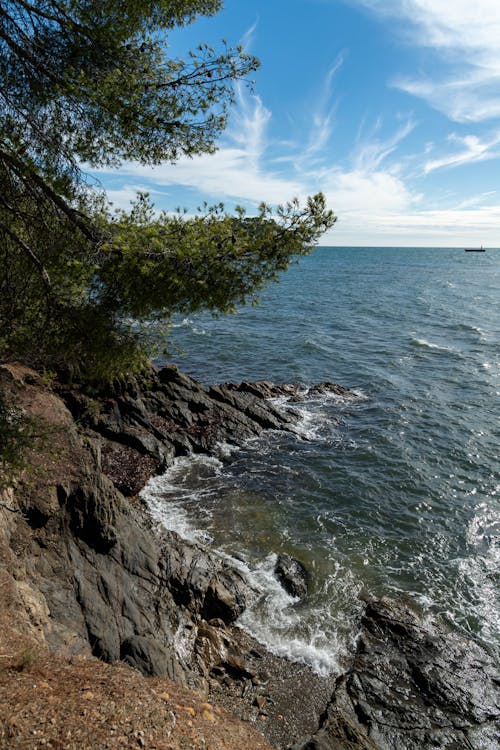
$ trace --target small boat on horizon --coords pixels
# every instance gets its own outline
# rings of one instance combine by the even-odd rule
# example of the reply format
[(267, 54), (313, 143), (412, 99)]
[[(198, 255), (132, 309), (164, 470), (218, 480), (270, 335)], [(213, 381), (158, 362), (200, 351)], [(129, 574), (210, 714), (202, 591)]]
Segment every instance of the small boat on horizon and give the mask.
[(465, 252), (485, 252), (486, 249), (481, 245), (479, 248), (465, 248)]

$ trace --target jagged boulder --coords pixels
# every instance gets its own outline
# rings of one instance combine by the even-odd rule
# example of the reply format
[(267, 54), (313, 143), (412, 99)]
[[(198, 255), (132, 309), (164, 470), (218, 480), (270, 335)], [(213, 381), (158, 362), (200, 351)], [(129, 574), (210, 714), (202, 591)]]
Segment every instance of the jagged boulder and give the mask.
[(285, 553), (280, 553), (277, 558), (274, 568), (274, 574), (286, 591), (292, 596), (303, 600), (307, 596), (308, 588), (308, 573), (304, 565), (298, 560)]
[(368, 604), (362, 618), (357, 650), (352, 669), (338, 679), (332, 699), (318, 731), (310, 738), (293, 746), (293, 750), (433, 750), (440, 748), (451, 750), (498, 750), (500, 738), (499, 672), (492, 657), (478, 644), (452, 631), (440, 619), (422, 614), (411, 601), (383, 599)]

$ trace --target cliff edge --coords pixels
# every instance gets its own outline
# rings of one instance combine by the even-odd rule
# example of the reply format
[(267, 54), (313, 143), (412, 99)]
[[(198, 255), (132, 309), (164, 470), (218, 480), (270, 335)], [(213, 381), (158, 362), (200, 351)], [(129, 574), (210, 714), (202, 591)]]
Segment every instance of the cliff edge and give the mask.
[[(45, 381), (37, 374), (18, 365), (0, 366), (0, 384), (9, 402), (36, 421), (36, 437), (26, 453), (26, 468), (0, 495), (0, 747), (102, 748), (106, 747), (195, 748), (286, 747), (318, 749), (466, 747), (493, 750), (498, 747), (498, 675), (489, 654), (402, 602), (368, 603), (360, 625), (360, 636), (350, 672), (337, 678), (320, 678), (306, 668), (278, 659), (234, 626), (251, 592), (243, 576), (215, 553), (154, 525), (137, 494), (148, 478), (169, 466), (177, 455), (213, 451), (220, 442), (237, 444), (266, 430), (294, 430), (294, 410), (281, 411), (268, 400), (279, 395), (294, 400), (304, 397), (295, 387), (245, 383), (206, 387), (171, 367), (149, 373), (146, 379), (130, 379), (91, 394)], [(348, 395), (348, 391), (329, 382), (316, 387)]]

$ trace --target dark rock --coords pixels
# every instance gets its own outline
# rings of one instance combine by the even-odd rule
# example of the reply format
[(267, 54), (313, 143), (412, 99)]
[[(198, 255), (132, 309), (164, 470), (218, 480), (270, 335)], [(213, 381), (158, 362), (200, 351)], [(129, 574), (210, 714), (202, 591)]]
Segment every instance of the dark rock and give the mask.
[[(267, 430), (292, 430), (296, 415), (279, 410), (269, 399), (296, 396), (296, 387), (244, 383), (208, 388), (170, 366), (145, 378), (129, 378), (87, 393), (54, 383), (49, 390), (42, 380), (25, 374), (25, 367), (0, 368), (0, 380), (5, 369), (5, 387), (22, 396), (27, 409), (35, 404), (53, 440), (36, 455), (39, 482), (20, 486), (0, 510), (2, 536), (0, 572), (7, 575), (15, 569), (30, 625), (46, 646), (66, 655), (93, 655), (110, 662), (124, 660), (147, 675), (168, 677), (206, 691), (211, 682), (240, 701), (244, 685), (250, 709), (257, 687), (269, 679), (268, 663), (248, 635), (246, 647), (239, 628), (229, 626), (242, 612), (251, 592), (242, 575), (216, 555), (152, 524), (145, 505), (134, 498), (150, 476), (166, 468), (178, 455), (214, 451), (221, 441), (238, 444)], [(268, 699), (265, 712), (293, 716), (294, 737), (316, 725), (318, 700), (310, 689), (306, 712), (295, 665), (286, 663), (289, 684), (295, 686), (277, 708)], [(290, 737), (288, 720), (276, 730), (280, 747)], [(280, 691), (282, 681), (273, 661), (273, 668)], [(322, 707), (331, 691), (327, 688)], [(128, 501), (119, 490), (133, 498)]]
[(245, 608), (245, 600), (244, 591), (240, 588), (234, 586), (232, 580), (229, 588), (219, 579), (215, 579), (210, 584), (206, 591), (201, 612), (202, 617), (206, 619), (219, 618), (225, 623), (230, 623), (235, 621)]
[[(36, 403), (48, 425), (47, 434), (65, 437), (40, 460), (42, 480), (35, 489), (20, 485), (1, 510), (3, 573), (14, 570), (24, 590), (31, 588), (30, 610), (49, 647), (99, 657), (111, 662), (122, 659), (149, 675), (170, 677), (182, 683), (224, 690), (241, 701), (242, 689), (255, 717), (258, 707), (252, 706), (259, 685), (266, 681), (266, 709), (270, 718), (266, 731), (277, 747), (295, 741), (303, 733), (314, 733), (294, 747), (301, 750), (462, 750), (499, 750), (498, 671), (485, 650), (403, 601), (369, 602), (362, 618), (352, 669), (336, 680), (322, 681), (307, 668), (270, 655), (233, 624), (252, 593), (244, 577), (213, 553), (154, 527), (142, 504), (126, 500), (117, 487), (134, 496), (150, 474), (161, 470), (177, 456), (193, 452), (211, 453), (221, 441), (239, 443), (268, 429), (293, 430), (295, 415), (279, 410), (269, 399), (301, 400), (305, 393), (295, 386), (275, 386), (269, 382), (230, 384), (208, 388), (170, 366), (146, 378), (122, 380), (92, 396), (66, 389), (64, 400), (86, 434), (82, 436), (61, 400), (35, 377), (22, 381), (22, 367), (7, 369), (3, 385), (26, 395), (25, 405)], [(281, 554), (276, 565), (276, 576), (294, 597), (307, 595), (307, 574), (300, 562)], [(309, 397), (329, 393), (345, 396), (354, 395), (333, 383), (323, 383), (307, 392)]]
[[(144, 521), (136, 509), (126, 504), (115, 491), (114, 526), (115, 542), (105, 555), (90, 535), (78, 529), (78, 535), (70, 542), (68, 567), (74, 578), (76, 596), (94, 655), (107, 661), (125, 660), (147, 674), (171, 678), (185, 684), (190, 682), (199, 662), (194, 657), (193, 646), (194, 636), (188, 635), (203, 614), (233, 621), (244, 608), (247, 585), (241, 576), (212, 554), (180, 539), (175, 533), (153, 531)], [(181, 657), (176, 646), (180, 632), (186, 644)]]
[(307, 397), (311, 398), (320, 395), (324, 395), (328, 394), (351, 398), (356, 396), (351, 390), (333, 382), (323, 382), (310, 387), (307, 391)]
[(287, 384), (275, 384), (269, 381), (258, 381), (254, 382), (243, 382), (238, 384), (230, 383), (224, 384), (223, 388), (238, 394), (247, 393), (259, 399), (271, 399), (284, 398), (293, 402), (299, 402), (322, 395), (330, 394), (345, 397), (355, 397), (354, 392), (338, 384), (328, 381), (321, 382), (307, 389), (299, 386)]
[[(60, 392), (72, 414), (81, 424), (103, 436), (114, 448), (104, 447), (104, 469), (117, 487), (128, 495), (137, 494), (139, 484), (148, 468), (151, 473), (162, 471), (178, 456), (193, 453), (212, 453), (221, 442), (239, 444), (270, 429), (290, 431), (298, 418), (292, 411), (279, 408), (269, 400), (281, 396), (291, 399), (298, 399), (299, 387), (289, 385), (277, 386), (267, 382), (231, 384), (207, 387), (172, 366), (167, 366), (158, 371), (151, 371), (145, 380), (130, 378), (130, 382), (120, 381), (91, 396), (83, 396), (77, 391), (61, 387)], [(118, 460), (116, 446), (122, 446), (126, 461)]]
[(274, 570), (274, 574), (286, 591), (292, 596), (302, 599), (307, 596), (308, 589), (307, 585), (308, 581), (308, 573), (304, 565), (298, 560), (284, 553), (278, 555)]
[(294, 746), (294, 750), (333, 750), (337, 748), (360, 748), (374, 750), (432, 750), (439, 748), (481, 750), (498, 750), (500, 740), (499, 673), (492, 659), (482, 647), (448, 628), (436, 618), (419, 613), (408, 601), (393, 601), (385, 598), (368, 604), (361, 622), (361, 630), (353, 670), (339, 678), (333, 697), (320, 728), (313, 737)]
[(171, 534), (168, 546), (163, 550), (162, 565), (169, 588), (176, 603), (188, 609), (191, 615), (199, 616), (206, 620), (218, 617), (226, 623), (234, 621), (245, 608), (246, 596), (249, 589), (248, 584), (239, 572), (231, 568), (224, 562), (210, 555), (207, 551), (180, 539), (177, 535)]
[(63, 485), (59, 486), (58, 493), (60, 503), (66, 506), (70, 521), (70, 527), (75, 536), (83, 540), (96, 551), (104, 554), (110, 551), (116, 542), (116, 532), (114, 525), (117, 507), (117, 496), (113, 486), (105, 476), (98, 472), (89, 472), (79, 484), (68, 491)]
[(145, 675), (150, 676), (156, 676), (173, 680), (179, 682), (183, 682), (184, 676), (178, 665), (177, 659), (170, 649), (163, 646), (159, 641), (159, 639), (146, 636), (133, 635), (126, 639), (122, 643), (120, 649), (120, 659), (137, 669)]
[(195, 650), (206, 670), (214, 674), (224, 675), (224, 669), (221, 665), (226, 661), (229, 648), (233, 645), (226, 631), (219, 626), (216, 627), (205, 621), (201, 621), (198, 626), (195, 644)]

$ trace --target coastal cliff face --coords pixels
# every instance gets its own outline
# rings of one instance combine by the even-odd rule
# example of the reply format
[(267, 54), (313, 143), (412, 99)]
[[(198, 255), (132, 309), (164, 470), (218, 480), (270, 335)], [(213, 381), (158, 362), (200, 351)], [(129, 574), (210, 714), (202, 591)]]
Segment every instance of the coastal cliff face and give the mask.
[[(138, 494), (148, 477), (167, 468), (178, 455), (213, 452), (220, 442), (238, 444), (267, 430), (294, 430), (294, 410), (281, 411), (268, 400), (273, 397), (303, 398), (296, 388), (262, 383), (205, 387), (172, 367), (151, 372), (143, 382), (133, 378), (91, 395), (75, 389), (47, 385), (35, 373), (16, 365), (0, 367), (1, 385), (9, 400), (36, 420), (39, 437), (27, 453), (27, 468), (11, 487), (3, 489), (0, 507), (0, 568), (2, 697), (0, 701), (0, 747), (39, 747), (23, 743), (32, 729), (38, 699), (23, 677), (38, 669), (38, 680), (65, 694), (60, 679), (75, 687), (76, 702), (88, 691), (101, 703), (95, 684), (101, 684), (103, 705), (120, 682), (129, 686), (128, 701), (136, 688), (138, 705), (147, 693), (163, 737), (144, 713), (141, 726), (120, 734), (123, 718), (110, 721), (111, 707), (99, 725), (110, 748), (120, 735), (133, 747), (269, 747), (253, 727), (263, 731), (274, 747), (317, 748), (475, 748), (483, 750), (498, 748), (498, 676), (486, 651), (447, 631), (443, 624), (425, 618), (406, 603), (370, 602), (360, 624), (360, 635), (351, 671), (335, 680), (322, 680), (307, 669), (276, 658), (233, 626), (252, 592), (241, 574), (215, 553), (154, 526)], [(48, 747), (105, 747), (104, 740), (78, 734), (76, 718), (73, 739), (63, 737), (63, 714), (53, 715), (40, 736)], [(216, 701), (246, 721), (240, 725), (212, 709)], [(119, 676), (91, 657), (121, 665)], [(327, 382), (316, 388), (346, 394), (343, 388)], [(126, 665), (156, 680), (146, 682)], [(214, 725), (231, 727), (222, 737)], [(13, 713), (20, 716), (17, 726), (7, 720)]]

